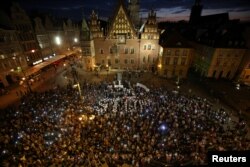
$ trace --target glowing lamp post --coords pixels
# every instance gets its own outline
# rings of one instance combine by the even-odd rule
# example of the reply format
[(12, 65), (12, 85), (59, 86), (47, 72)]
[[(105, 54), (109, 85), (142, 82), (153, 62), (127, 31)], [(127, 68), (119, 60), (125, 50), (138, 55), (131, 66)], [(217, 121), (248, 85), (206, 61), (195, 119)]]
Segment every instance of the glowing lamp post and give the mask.
[(57, 45), (61, 45), (61, 38), (58, 36), (55, 37), (55, 42)]
[(107, 63), (106, 67), (107, 75), (108, 76), (109, 69), (109, 65)]
[(162, 65), (161, 63), (157, 65), (158, 69), (158, 75), (162, 74), (161, 73)]

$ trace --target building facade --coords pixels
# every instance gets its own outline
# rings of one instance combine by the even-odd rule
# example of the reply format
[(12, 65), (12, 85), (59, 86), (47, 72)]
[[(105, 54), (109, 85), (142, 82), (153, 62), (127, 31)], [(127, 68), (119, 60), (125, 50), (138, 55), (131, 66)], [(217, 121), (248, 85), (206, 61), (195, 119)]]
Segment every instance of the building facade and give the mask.
[(22, 73), (22, 69), (24, 69), (27, 67), (27, 63), (22, 53), (22, 50), (17, 39), (15, 30), (6, 29), (0, 28), (0, 88), (3, 88), (8, 86), (12, 84), (18, 80), (21, 77)]
[[(92, 34), (94, 34), (97, 36), (95, 37), (99, 37), (98, 33), (98, 31), (96, 35), (95, 32), (97, 31), (95, 31), (92, 33), (91, 33), (89, 28), (86, 22), (85, 18), (83, 18), (82, 23), (82, 27), (80, 31), (80, 45), (82, 53), (82, 57), (84, 65), (84, 70), (89, 71), (91, 71), (95, 65), (95, 61), (94, 57), (95, 53), (94, 47), (94, 43)], [(98, 68), (95, 70), (99, 70)], [(96, 21), (94, 24), (97, 23)], [(101, 36), (101, 33), (100, 34)]]
[(41, 62), (42, 58), (42, 56), (36, 37), (31, 21), (29, 17), (26, 13), (17, 3), (13, 3), (12, 7), (11, 8), (11, 19), (16, 31), (18, 40), (19, 40), (21, 46), (26, 60), (28, 65), (31, 66), (37, 64), (37, 62)]
[(246, 52), (244, 59), (242, 61), (242, 65), (241, 63), (242, 68), (239, 69), (241, 69), (240, 71), (239, 82), (240, 82), (249, 86), (250, 86), (250, 51), (249, 48)]
[(165, 31), (161, 38), (163, 38), (160, 43), (161, 46), (160, 51), (160, 57), (157, 72), (158, 70), (158, 75), (163, 77), (170, 78), (177, 78), (175, 77), (182, 78), (186, 78), (187, 76), (188, 71), (191, 65), (193, 58), (193, 49), (188, 43), (181, 35), (174, 31)]
[(151, 69), (155, 65), (158, 56), (159, 48), (158, 42), (159, 40), (159, 35), (157, 27), (156, 18), (156, 14), (154, 11), (150, 11), (146, 22), (140, 31), (136, 31), (135, 27), (131, 19), (128, 14), (127, 9), (124, 3), (120, 1), (118, 6), (116, 9), (114, 17), (110, 23), (107, 29), (107, 33), (105, 35), (104, 30), (100, 27), (100, 23), (98, 20), (98, 16), (92, 11), (91, 18), (89, 27), (93, 38), (94, 48), (94, 59), (95, 65), (105, 68), (107, 67), (117, 69), (133, 70), (140, 69)]
[(194, 66), (195, 70), (199, 72), (201, 76), (218, 79), (223, 78), (231, 80), (234, 79), (238, 71), (239, 66), (246, 51), (246, 50), (243, 46), (244, 44), (240, 41), (229, 42), (228, 45), (222, 45), (216, 44), (215, 40), (213, 45), (213, 41), (209, 46), (209, 44), (193, 43), (193, 47), (195, 48), (195, 53)]
[(35, 24), (34, 28), (35, 28), (36, 37), (39, 44), (39, 46), (41, 50), (42, 55), (42, 59), (41, 61), (47, 60), (48, 59), (54, 56), (55, 55), (53, 50), (52, 47), (51, 41), (49, 35), (44, 26), (42, 22), (42, 19), (40, 17), (36, 17), (34, 20)]
[(69, 50), (73, 50), (77, 47), (79, 47), (79, 36), (80, 31), (77, 25), (73, 24), (72, 20), (70, 19), (66, 19), (68, 20), (63, 23), (64, 36), (66, 41), (65, 41), (68, 46), (67, 48), (71, 49)]

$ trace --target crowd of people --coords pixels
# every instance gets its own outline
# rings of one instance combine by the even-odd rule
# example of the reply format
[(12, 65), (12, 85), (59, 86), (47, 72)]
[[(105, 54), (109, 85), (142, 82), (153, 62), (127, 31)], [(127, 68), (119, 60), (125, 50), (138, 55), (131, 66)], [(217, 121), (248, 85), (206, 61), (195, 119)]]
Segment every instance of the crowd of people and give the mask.
[(115, 88), (113, 84), (105, 82), (99, 83), (89, 83), (85, 82), (81, 84), (82, 90), (82, 97), (77, 90), (70, 85), (65, 88), (57, 87), (51, 90), (41, 93), (32, 93), (22, 98), (21, 103), (17, 108), (11, 108), (1, 111), (0, 138), (0, 159), (3, 166), (52, 166), (52, 165), (96, 167), (101, 166), (105, 163), (109, 166), (121, 166), (125, 164), (138, 167), (149, 166), (154, 163), (165, 165), (199, 165), (207, 163), (207, 152), (215, 150), (249, 150), (249, 141), (246, 137), (247, 129), (245, 122), (240, 119), (239, 122), (233, 122), (228, 112), (221, 108), (214, 110), (212, 104), (204, 98), (185, 96), (177, 92), (173, 92), (160, 88), (152, 88), (147, 92), (143, 88), (127, 84), (124, 88), (121, 87)]

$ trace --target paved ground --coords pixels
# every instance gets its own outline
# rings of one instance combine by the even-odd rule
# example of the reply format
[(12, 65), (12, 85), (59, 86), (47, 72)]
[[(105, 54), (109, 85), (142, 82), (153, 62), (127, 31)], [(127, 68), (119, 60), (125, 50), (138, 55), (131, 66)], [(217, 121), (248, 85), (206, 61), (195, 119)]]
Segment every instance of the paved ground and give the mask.
[[(180, 86), (178, 89), (176, 83), (176, 79), (169, 79), (161, 78), (149, 72), (138, 75), (134, 72), (130, 78), (128, 73), (124, 72), (123, 77), (124, 80), (129, 80), (132, 85), (137, 83), (137, 82), (145, 84), (148, 88), (161, 86), (169, 90), (177, 90), (185, 94), (198, 96), (206, 98), (213, 103), (214, 109), (224, 108), (228, 112), (230, 113), (233, 121), (237, 122), (238, 120), (239, 111), (241, 110), (241, 114), (247, 119), (248, 127), (250, 127), (250, 113), (245, 111), (246, 108), (250, 106), (250, 96), (249, 92), (250, 90), (246, 87), (241, 88), (240, 90), (235, 90), (234, 85), (226, 81), (202, 80), (194, 75), (189, 76), (189, 79), (184, 81), (180, 80)], [(42, 74), (41, 78), (44, 78), (37, 82), (32, 85), (32, 90), (39, 92), (45, 91), (51, 89), (56, 86), (66, 86), (70, 80), (70, 71), (71, 67), (67, 64), (67, 66), (63, 66), (63, 64), (56, 70), (52, 68)], [(76, 68), (78, 73), (80, 82), (86, 81), (91, 82), (95, 82), (97, 83), (104, 80), (112, 81), (116, 76), (117, 70), (112, 70), (108, 72), (104, 70), (99, 72), (98, 77), (95, 72), (88, 72), (84, 71), (80, 68)], [(0, 97), (0, 108), (4, 108), (8, 106), (12, 106), (14, 104), (18, 104), (19, 98), (16, 93), (20, 91), (20, 90), (24, 91), (26, 89), (24, 87), (17, 85), (12, 88), (8, 94)], [(129, 165), (125, 164), (121, 167), (129, 167)], [(250, 139), (250, 130), (247, 135)], [(105, 163), (103, 167), (109, 166)]]
[[(185, 94), (190, 95), (194, 95), (206, 98), (212, 102), (215, 109), (222, 108), (226, 109), (232, 116), (233, 121), (238, 121), (239, 112), (245, 119), (246, 117), (249, 128), (250, 126), (250, 111), (247, 112), (246, 109), (250, 107), (250, 89), (247, 87), (242, 87), (238, 91), (233, 84), (227, 81), (219, 81), (203, 79), (191, 74), (187, 80), (180, 80), (180, 88), (177, 88), (176, 83), (177, 79), (170, 79), (160, 78), (150, 72), (142, 73), (141, 72), (139, 76), (135, 73), (131, 73), (131, 77), (129, 77), (128, 73), (124, 72), (122, 79), (129, 80), (132, 85), (137, 83), (137, 82), (145, 84), (148, 87), (157, 87), (161, 86), (169, 90), (177, 90)], [(56, 70), (52, 68), (42, 74), (42, 80), (33, 84), (32, 86), (32, 90), (37, 91), (45, 91), (54, 87), (58, 85), (61, 86), (65, 86), (70, 80), (70, 72), (71, 68), (67, 63), (67, 66), (63, 66), (63, 64)], [(89, 82), (95, 82), (97, 83), (104, 80), (112, 81), (116, 76), (117, 70), (111, 70), (108, 72), (104, 70), (100, 71), (97, 76), (95, 72), (86, 72), (80, 68), (76, 68), (78, 73), (80, 82), (82, 82), (85, 80)], [(19, 99), (16, 93), (22, 90), (24, 92), (25, 88), (18, 85), (11, 90), (8, 95), (0, 96), (0, 108), (4, 108), (10, 105), (17, 104)], [(250, 137), (250, 131), (248, 136)]]

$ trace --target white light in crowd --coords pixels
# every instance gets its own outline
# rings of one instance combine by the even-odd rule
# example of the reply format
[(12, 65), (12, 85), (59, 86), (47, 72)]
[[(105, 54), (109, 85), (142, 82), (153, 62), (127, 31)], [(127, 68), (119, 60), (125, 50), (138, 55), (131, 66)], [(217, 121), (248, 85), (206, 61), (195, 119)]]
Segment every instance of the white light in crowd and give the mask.
[(167, 129), (165, 125), (161, 125), (160, 128), (160, 129), (164, 131), (165, 130)]
[(36, 51), (33, 49), (30, 51), (33, 53)]
[(95, 115), (91, 115), (89, 118), (89, 120), (93, 120), (95, 117)]
[(78, 39), (76, 38), (74, 38), (74, 42), (77, 43), (78, 41)]
[(239, 90), (240, 88), (240, 84), (236, 84), (236, 89)]
[(56, 44), (59, 45), (61, 44), (61, 38), (58, 36), (56, 36), (55, 39)]
[(13, 69), (9, 70), (12, 72), (15, 70)]

